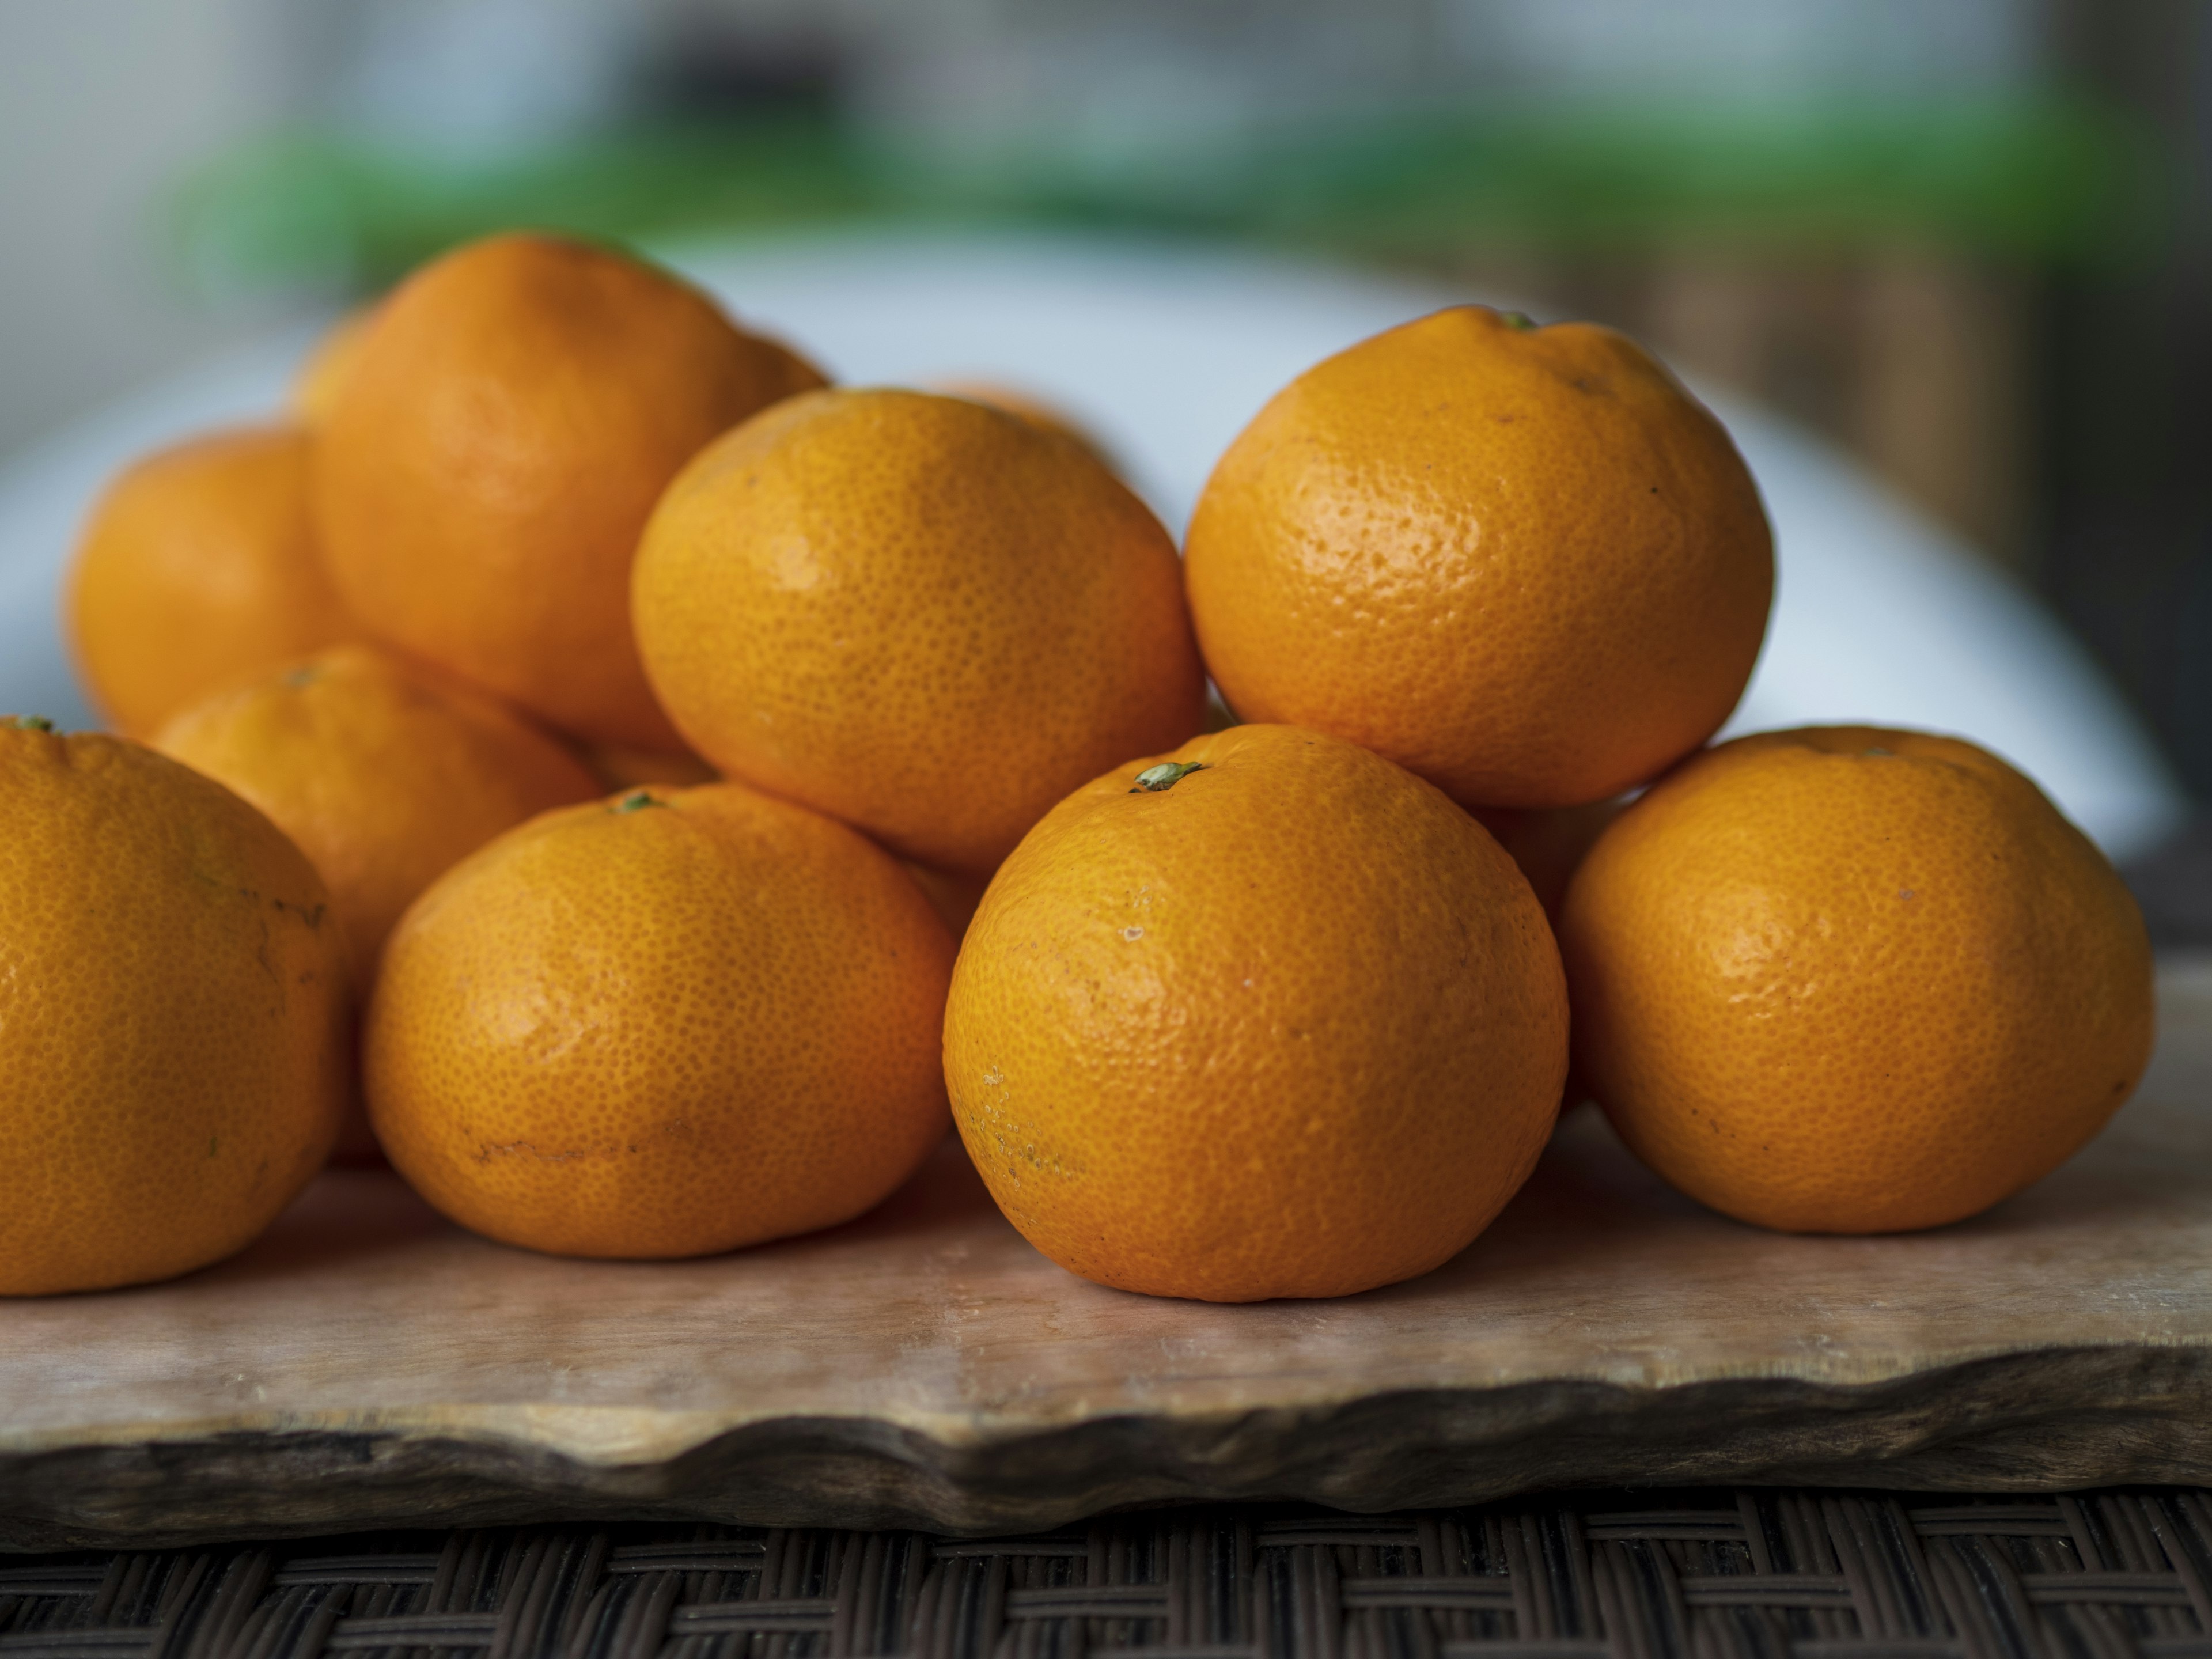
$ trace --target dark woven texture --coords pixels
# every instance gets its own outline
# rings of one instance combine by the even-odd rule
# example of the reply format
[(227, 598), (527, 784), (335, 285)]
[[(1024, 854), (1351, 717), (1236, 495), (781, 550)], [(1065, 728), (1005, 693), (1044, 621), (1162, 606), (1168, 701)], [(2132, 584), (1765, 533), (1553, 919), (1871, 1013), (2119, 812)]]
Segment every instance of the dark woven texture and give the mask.
[(848, 1655), (1064, 1659), (1137, 1650), (1152, 1659), (1503, 1659), (1514, 1656), (2212, 1656), (2212, 1494), (2188, 1490), (2007, 1499), (1748, 1491), (1591, 1497), (1373, 1518), (1254, 1510), (1121, 1515), (1048, 1537), (958, 1542), (916, 1534), (698, 1527), (521, 1528), (16, 1559), (0, 1566), (0, 1659), (258, 1659), (670, 1656), (672, 1659), (799, 1659)]

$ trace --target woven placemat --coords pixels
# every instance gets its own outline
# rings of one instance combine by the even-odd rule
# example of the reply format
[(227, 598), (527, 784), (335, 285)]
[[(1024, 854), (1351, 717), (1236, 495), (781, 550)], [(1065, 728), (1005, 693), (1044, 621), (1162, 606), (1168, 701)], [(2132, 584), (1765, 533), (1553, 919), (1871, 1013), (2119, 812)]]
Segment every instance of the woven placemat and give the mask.
[(486, 1659), (779, 1659), (910, 1654), (919, 1659), (1065, 1659), (1134, 1650), (1156, 1659), (1594, 1659), (1605, 1656), (1802, 1656), (1804, 1659), (2022, 1656), (2212, 1656), (2212, 1494), (2192, 1489), (2032, 1498), (1748, 1490), (1576, 1496), (1475, 1509), (1363, 1517), (1278, 1509), (1158, 1511), (1117, 1516), (1048, 1536), (976, 1541), (917, 1534), (693, 1526), (510, 1528), (15, 1559), (0, 1566), (0, 1655), (8, 1659), (299, 1659), (326, 1655)]

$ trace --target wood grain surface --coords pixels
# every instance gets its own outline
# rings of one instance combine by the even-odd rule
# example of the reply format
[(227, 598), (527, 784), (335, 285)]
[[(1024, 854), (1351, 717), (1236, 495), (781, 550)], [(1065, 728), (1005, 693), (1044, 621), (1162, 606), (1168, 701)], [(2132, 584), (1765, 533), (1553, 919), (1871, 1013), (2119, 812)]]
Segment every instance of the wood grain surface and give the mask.
[(1531, 1185), (1468, 1252), (1423, 1279), (1341, 1301), (1220, 1307), (1145, 1298), (1079, 1281), (1039, 1257), (999, 1218), (954, 1145), (873, 1216), (803, 1240), (696, 1262), (622, 1265), (548, 1259), (484, 1242), (445, 1224), (386, 1174), (328, 1174), (248, 1253), (182, 1280), (123, 1292), (0, 1303), (0, 1547), (168, 1542), (392, 1526), (624, 1516), (1006, 1532), (1046, 1527), (1119, 1504), (1290, 1497), (1360, 1510), (1473, 1501), (1553, 1485), (1725, 1481), (2032, 1490), (2124, 1481), (2212, 1481), (2212, 959), (2166, 964), (2159, 1058), (2136, 1097), (2096, 1143), (2046, 1182), (1976, 1220), (1923, 1235), (1856, 1239), (1777, 1237), (1721, 1218), (1668, 1191), (1623, 1151), (1594, 1109), (1570, 1115)]

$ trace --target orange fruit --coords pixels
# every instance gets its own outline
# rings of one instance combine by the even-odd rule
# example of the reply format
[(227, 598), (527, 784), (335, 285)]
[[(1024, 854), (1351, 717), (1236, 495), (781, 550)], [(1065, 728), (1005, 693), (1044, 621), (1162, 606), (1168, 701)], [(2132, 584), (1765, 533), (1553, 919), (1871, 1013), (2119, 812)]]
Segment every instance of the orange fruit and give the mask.
[(962, 945), (945, 1017), (945, 1067), (957, 1127), (994, 1199), (1028, 1241), (1070, 1271), (1122, 1289), (1224, 1302), (1346, 1294), (1428, 1272), (1464, 1249), (1530, 1173), (1557, 1114), (1567, 1060), (1567, 1005), (1556, 946), (1529, 885), (1487, 832), (1435, 789), (1369, 750), (1296, 727), (1246, 726), (1192, 740), (1168, 758), (1121, 766), (1064, 799), (1024, 839), (994, 878)]
[(325, 333), (303, 362), (291, 385), (289, 402), (299, 419), (310, 426), (321, 422), (335, 405), (340, 390), (360, 356), (380, 308), (376, 303), (363, 304), (343, 314)]
[(423, 267), (386, 299), (318, 428), (313, 496), (331, 576), (366, 627), (386, 641), (459, 674), (560, 728), (589, 739), (667, 750), (680, 746), (647, 690), (630, 636), (629, 569), (640, 529), (663, 486), (707, 440), (778, 398), (822, 382), (817, 372), (781, 346), (736, 329), (707, 297), (668, 275), (613, 252), (540, 236), (506, 235), (474, 243)]
[(600, 794), (597, 778), (559, 743), (487, 697), (368, 647), (336, 647), (182, 710), (156, 732), (153, 746), (239, 793), (288, 834), (323, 874), (364, 991), (390, 929), (416, 896), (449, 866), (501, 832), (540, 812)]
[(94, 1290), (167, 1278), (230, 1255), (256, 1237), (324, 1164), (348, 1087), (349, 1007), (340, 949), (323, 884), (301, 853), (267, 820), (227, 790), (127, 740), (97, 735), (60, 736), (36, 723), (0, 722), (0, 1295)]
[(2101, 854), (2022, 775), (1972, 744), (1914, 732), (1843, 726), (1753, 735), (1698, 756), (1655, 786), (1605, 831), (1570, 885), (1560, 931), (1575, 1006), (1577, 1066), (1628, 1145), (1671, 1183), (1727, 1215), (1784, 1231), (1854, 1233), (1926, 1228), (1972, 1215), (2049, 1173), (2095, 1133), (2131, 1091), (2147, 1063), (2153, 1035), (2152, 956), (2135, 902)]
[(417, 902), (392, 935), (365, 1026), (363, 1064), (372, 1122), (393, 1164), (434, 1206), (488, 1237), (544, 1250), (588, 1256), (670, 1257), (711, 1253), (829, 1225), (865, 1212), (901, 1184), (945, 1134), (946, 1115), (937, 1041), (954, 946), (941, 921), (896, 863), (848, 827), (738, 785), (643, 792), (544, 815), (496, 840), (447, 873)]
[(1773, 585), (1771, 535), (1753, 481), (1723, 427), (1656, 362), (1615, 331), (1578, 323), (1540, 328), (1479, 307), (1458, 307), (1385, 331), (1306, 371), (1270, 402), (1226, 451), (1203, 492), (1188, 536), (1189, 603), (1206, 662), (1227, 701), (1243, 719), (1299, 723), (1352, 739), (1406, 765), (1468, 805), (1538, 809), (1595, 802), (1641, 783), (1708, 738), (1733, 709), (1759, 654)]
[(1152, 515), (1110, 472), (1077, 447), (1015, 417), (964, 399), (870, 389), (805, 394), (767, 411), (708, 447), (675, 482), (654, 513), (638, 551), (634, 597), (640, 647), (655, 689), (689, 744), (720, 770), (861, 827), (903, 857), (952, 870), (988, 870), (1055, 800), (1120, 758), (1176, 744), (1199, 728), (1205, 691), (1172, 544)]
[(118, 731), (142, 737), (183, 704), (280, 662), (361, 635), (318, 562), (307, 499), (307, 438), (297, 427), (275, 426), (218, 432), (161, 451), (131, 465), (110, 483), (93, 509), (73, 558), (66, 600), (70, 641), (91, 702)]

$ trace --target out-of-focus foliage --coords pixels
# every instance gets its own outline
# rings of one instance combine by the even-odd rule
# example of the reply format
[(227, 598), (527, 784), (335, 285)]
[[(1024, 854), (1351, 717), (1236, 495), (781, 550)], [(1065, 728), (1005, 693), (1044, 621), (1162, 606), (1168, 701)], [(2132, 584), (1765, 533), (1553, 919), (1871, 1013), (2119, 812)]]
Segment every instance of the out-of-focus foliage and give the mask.
[(187, 270), (210, 289), (374, 284), (451, 243), (500, 226), (524, 224), (624, 239), (896, 216), (1040, 220), (1217, 232), (1395, 255), (1438, 253), (1472, 244), (1636, 249), (1685, 241), (1825, 251), (1911, 239), (2047, 262), (2126, 257), (2154, 235), (2154, 152), (2124, 120), (2090, 104), (2040, 97), (1939, 103), (1832, 100), (1762, 106), (1543, 103), (1360, 121), (1220, 152), (1146, 153), (1111, 163), (1038, 146), (954, 167), (860, 137), (829, 113), (796, 112), (732, 121), (643, 127), (482, 159), (308, 132), (276, 136), (228, 155), (189, 179), (176, 203)]
[(311, 131), (276, 134), (232, 152), (186, 178), (175, 196), (176, 228), (186, 272), (196, 285), (217, 291), (296, 285), (338, 289), (379, 285), (441, 249), (494, 229), (522, 225), (622, 240), (690, 230), (793, 226), (882, 211), (891, 198), (840, 130), (828, 121), (799, 114), (728, 123), (672, 125), (564, 142), (494, 159), (461, 159)]

